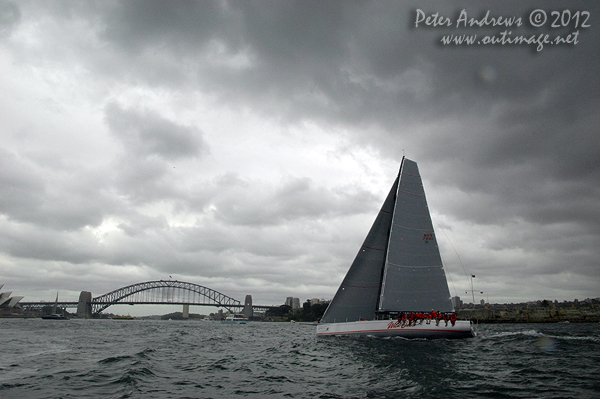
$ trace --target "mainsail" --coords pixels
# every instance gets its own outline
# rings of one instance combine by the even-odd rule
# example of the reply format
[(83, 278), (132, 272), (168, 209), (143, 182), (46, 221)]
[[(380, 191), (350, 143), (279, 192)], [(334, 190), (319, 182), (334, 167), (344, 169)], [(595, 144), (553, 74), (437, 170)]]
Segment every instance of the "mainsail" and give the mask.
[(378, 310), (382, 312), (393, 311), (433, 311), (452, 312), (453, 308), (439, 250), (436, 239), (420, 175), (416, 162), (404, 158), (400, 173), (400, 182), (397, 193), (385, 264)]
[(321, 320), (324, 324), (375, 319), (379, 313), (410, 311), (435, 311), (449, 312), (453, 311), (448, 288), (421, 180), (416, 162), (403, 158), (400, 171), (374, 223), (342, 283)]

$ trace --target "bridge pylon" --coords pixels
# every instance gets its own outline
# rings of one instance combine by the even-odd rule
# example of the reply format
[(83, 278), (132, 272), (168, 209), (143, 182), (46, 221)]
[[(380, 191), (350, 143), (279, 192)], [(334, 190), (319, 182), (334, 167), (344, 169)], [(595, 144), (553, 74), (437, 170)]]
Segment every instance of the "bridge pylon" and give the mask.
[(252, 297), (251, 295), (246, 295), (245, 300), (243, 311), (243, 314), (249, 319), (253, 316)]
[(80, 294), (77, 309), (77, 317), (85, 319), (91, 318), (92, 314), (92, 296), (91, 292), (83, 291)]

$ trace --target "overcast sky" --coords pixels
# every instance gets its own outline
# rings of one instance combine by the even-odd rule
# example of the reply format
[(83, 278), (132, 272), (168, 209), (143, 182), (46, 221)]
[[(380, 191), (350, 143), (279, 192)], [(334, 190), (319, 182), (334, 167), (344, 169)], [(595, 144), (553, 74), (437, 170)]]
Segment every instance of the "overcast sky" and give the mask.
[[(169, 277), (203, 285), (240, 300), (252, 293), (255, 304), (282, 304), (287, 296), (331, 299), (364, 239), (396, 175), (403, 154), (419, 164), (452, 295), (471, 298), (469, 275), (475, 274), (476, 301), (515, 302), (542, 299), (570, 300), (600, 297), (600, 86), (599, 7), (598, 3), (475, 2), (242, 1), (220, 2), (134, 1), (0, 1), (0, 284), (26, 301), (53, 300), (57, 290), (62, 300), (76, 300), (83, 289), (97, 296), (130, 284)], [(538, 45), (441, 45), (442, 35), (499, 35), (505, 30), (505, 37), (549, 35), (576, 38), (576, 44)], [(523, 25), (455, 28), (463, 8), (469, 18), (520, 17)], [(453, 26), (415, 26), (419, 10), (446, 16)], [(531, 26), (529, 14), (541, 7), (547, 14), (546, 28)], [(568, 6), (572, 17), (560, 14), (567, 27), (549, 28), (554, 12)]]

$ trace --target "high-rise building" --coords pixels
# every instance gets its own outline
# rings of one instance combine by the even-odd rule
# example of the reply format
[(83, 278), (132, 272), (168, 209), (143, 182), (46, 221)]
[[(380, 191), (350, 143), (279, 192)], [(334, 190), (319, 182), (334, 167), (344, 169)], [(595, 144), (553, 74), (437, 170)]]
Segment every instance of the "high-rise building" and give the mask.
[(463, 303), (459, 296), (455, 296), (451, 298), (452, 304), (455, 311), (458, 310), (462, 307)]
[(293, 310), (299, 309), (300, 307), (300, 302), (299, 298), (289, 297), (287, 297), (286, 300), (285, 305), (290, 306), (292, 309)]

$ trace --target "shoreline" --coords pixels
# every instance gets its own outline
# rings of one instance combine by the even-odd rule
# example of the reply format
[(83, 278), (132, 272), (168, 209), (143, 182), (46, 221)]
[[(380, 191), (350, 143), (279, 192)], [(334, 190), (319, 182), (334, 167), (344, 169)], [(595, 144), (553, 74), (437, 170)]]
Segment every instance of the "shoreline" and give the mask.
[(595, 307), (589, 308), (513, 308), (509, 309), (505, 308), (479, 309), (461, 309), (456, 312), (459, 319), (473, 320), (479, 323), (563, 323), (567, 322), (572, 323), (593, 323), (600, 322), (600, 308)]

